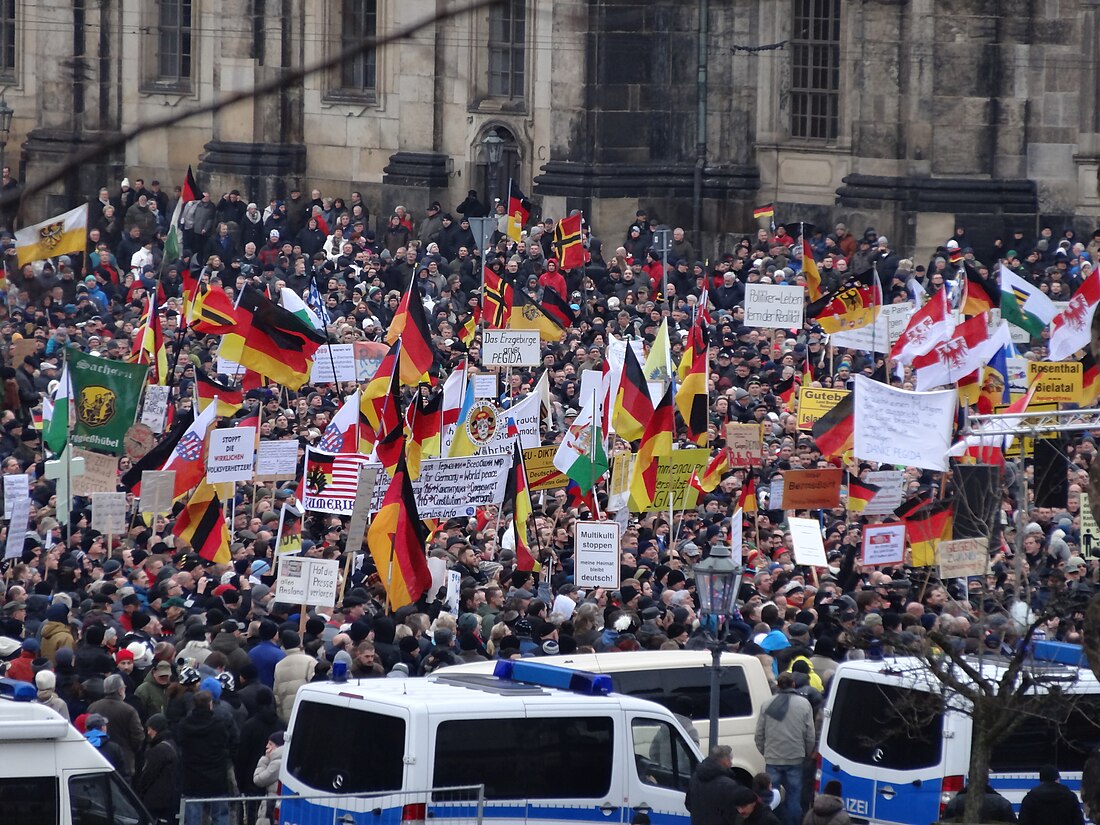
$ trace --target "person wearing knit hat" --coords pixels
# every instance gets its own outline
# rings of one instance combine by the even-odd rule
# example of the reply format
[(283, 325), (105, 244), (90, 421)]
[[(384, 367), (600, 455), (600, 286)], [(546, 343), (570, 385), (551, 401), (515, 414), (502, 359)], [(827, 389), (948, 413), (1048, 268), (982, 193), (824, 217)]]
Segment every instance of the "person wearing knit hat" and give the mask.
[(33, 679), (38, 692), (37, 697), (38, 702), (51, 708), (67, 721), (71, 720), (67, 703), (56, 695), (56, 676), (53, 671), (46, 669), (38, 672)]

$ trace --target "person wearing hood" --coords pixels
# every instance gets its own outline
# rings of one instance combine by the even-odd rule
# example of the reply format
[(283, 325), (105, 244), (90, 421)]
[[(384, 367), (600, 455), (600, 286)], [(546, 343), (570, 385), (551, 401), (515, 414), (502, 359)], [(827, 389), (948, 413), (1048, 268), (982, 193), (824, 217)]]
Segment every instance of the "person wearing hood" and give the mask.
[[(729, 746), (722, 745), (714, 748), (709, 756), (699, 763), (691, 778), (685, 798), (685, 805), (691, 816), (691, 825), (738, 825), (739, 821), (734, 796), (742, 786), (731, 776), (732, 750)], [(638, 770), (644, 770), (644, 766), (640, 764)]]
[(49, 659), (51, 663), (55, 663), (58, 650), (63, 648), (74, 649), (76, 645), (72, 630), (69, 623), (69, 606), (63, 602), (59, 601), (47, 609), (46, 620), (41, 631), (41, 653), (42, 657)]
[(806, 815), (803, 821), (803, 825), (850, 825), (851, 820), (846, 810), (842, 794), (841, 783), (836, 780), (831, 780), (824, 785), (822, 792), (815, 797), (812, 808)]
[(143, 767), (134, 780), (133, 789), (156, 821), (172, 822), (178, 812), (180, 796), (179, 771), (179, 754), (166, 717), (160, 713), (155, 713), (146, 721), (146, 733), (148, 740)]
[(82, 642), (76, 649), (74, 655), (77, 671), (82, 680), (96, 676), (104, 678), (111, 673), (114, 668), (114, 662), (105, 645), (106, 626), (100, 624), (91, 624), (84, 631)]
[(131, 776), (122, 750), (119, 745), (111, 740), (107, 730), (108, 720), (104, 716), (94, 713), (89, 713), (85, 718), (84, 723), (85, 731), (84, 736), (111, 764), (125, 781), (129, 784)]
[(755, 744), (764, 757), (767, 772), (776, 788), (782, 787), (785, 795), (780, 810), (779, 820), (787, 825), (801, 825), (803, 814), (800, 801), (801, 797), (803, 763), (816, 749), (816, 736), (812, 707), (808, 699), (797, 693), (793, 674), (785, 672), (778, 675), (777, 683), (778, 692), (763, 709), (758, 718), (755, 733)]
[(37, 689), (37, 702), (51, 708), (69, 722), (70, 718), (68, 706), (56, 693), (56, 676), (51, 670), (40, 670), (33, 679)]

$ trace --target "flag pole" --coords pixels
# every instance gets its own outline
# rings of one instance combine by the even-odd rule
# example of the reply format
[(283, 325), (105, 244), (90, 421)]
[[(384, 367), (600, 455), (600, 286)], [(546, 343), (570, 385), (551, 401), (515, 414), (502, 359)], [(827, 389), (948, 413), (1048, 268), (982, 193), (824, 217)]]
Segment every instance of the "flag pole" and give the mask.
[[(66, 509), (66, 550), (72, 537), (72, 453), (73, 449), (72, 440), (72, 435), (74, 427), (74, 406), (72, 402), (72, 382), (71, 375), (68, 370), (69, 349), (66, 345), (63, 349), (63, 374), (68, 382), (66, 389), (66, 438), (62, 453), (65, 460), (64, 471), (66, 475), (66, 499), (63, 504)], [(55, 400), (54, 415), (57, 414), (55, 393)]]

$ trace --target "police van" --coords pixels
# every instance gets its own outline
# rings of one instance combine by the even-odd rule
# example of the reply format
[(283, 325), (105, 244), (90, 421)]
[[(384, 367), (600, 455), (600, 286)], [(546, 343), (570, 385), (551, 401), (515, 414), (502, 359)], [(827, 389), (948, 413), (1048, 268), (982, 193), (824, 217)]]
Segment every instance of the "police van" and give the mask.
[(0, 819), (7, 825), (151, 825), (152, 820), (139, 801), (107, 760), (71, 724), (52, 709), (35, 702), (38, 693), (32, 684), (0, 678), (0, 813)]
[(286, 825), (324, 821), (356, 825), (396, 825), (430, 820), (440, 824), (465, 822), (613, 823), (630, 823), (638, 812), (663, 825), (689, 825), (684, 799), (690, 778), (702, 755), (672, 714), (659, 704), (613, 693), (609, 677), (557, 668), (530, 661), (497, 662), (496, 675), (442, 672), (435, 679), (374, 679), (305, 684), (296, 695), (281, 772), (280, 822)]
[[(545, 664), (609, 675), (616, 692), (656, 702), (679, 714), (690, 718), (704, 747), (709, 740), (709, 706), (712, 654), (707, 651), (643, 651), (539, 657), (538, 661)], [(755, 727), (761, 709), (773, 696), (761, 661), (753, 656), (726, 652), (721, 657), (719, 706), (719, 743), (733, 749), (732, 769), (737, 780), (750, 787), (754, 775), (764, 770), (764, 758), (755, 745)], [(442, 674), (469, 673), (492, 673), (496, 662), (484, 661), (453, 666), (438, 672)]]
[[(853, 822), (880, 825), (925, 825), (938, 821), (944, 807), (965, 785), (969, 768), (972, 722), (961, 700), (943, 696), (941, 686), (916, 658), (902, 658), (840, 663), (832, 679), (821, 732), (819, 783), (840, 780), (846, 808)], [(1063, 722), (1033, 717), (1025, 718), (1009, 736), (993, 748), (990, 758), (990, 785), (1018, 809), (1025, 794), (1039, 783), (1039, 768), (1045, 764), (1056, 764), (1061, 774), (1061, 782), (1079, 795), (1085, 759), (1100, 745), (1100, 686), (1089, 668), (1038, 660), (1026, 664), (1040, 683), (1057, 684), (1075, 700), (1065, 706)], [(1006, 660), (994, 657), (973, 658), (971, 665), (994, 679), (1004, 674)]]

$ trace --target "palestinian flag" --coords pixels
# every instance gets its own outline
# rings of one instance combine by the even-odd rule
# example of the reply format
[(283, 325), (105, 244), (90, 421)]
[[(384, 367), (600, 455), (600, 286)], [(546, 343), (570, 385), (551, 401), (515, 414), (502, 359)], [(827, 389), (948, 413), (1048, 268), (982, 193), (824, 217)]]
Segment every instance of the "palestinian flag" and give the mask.
[(561, 269), (568, 270), (583, 267), (589, 259), (588, 253), (584, 246), (582, 230), (583, 214), (579, 212), (566, 218), (559, 220), (554, 230), (552, 245)]
[(188, 501), (172, 528), (173, 534), (196, 551), (201, 558), (217, 564), (229, 564), (231, 560), (229, 531), (225, 520), (222, 506), (213, 486), (203, 478)]
[(396, 610), (417, 601), (431, 585), (431, 575), (427, 565), (425, 551), (426, 531), (419, 517), (411, 481), (402, 453), (399, 457), (392, 480), (378, 512), (373, 519), (367, 534), (367, 544), (381, 582), (386, 589), (389, 610)]
[(875, 485), (864, 482), (857, 476), (850, 476), (848, 484), (848, 500), (847, 509), (852, 513), (861, 513), (881, 488)]
[(196, 371), (195, 391), (199, 410), (203, 410), (217, 398), (217, 409), (216, 416), (221, 417), (231, 417), (243, 407), (243, 391), (239, 388), (235, 389), (221, 383), (198, 367)]
[(512, 503), (512, 521), (509, 529), (513, 537), (517, 571), (537, 572), (542, 568), (530, 549), (528, 537), (528, 525), (532, 512), (532, 507), (526, 471), (518, 438), (513, 444), (513, 461), (507, 480), (504, 497), (505, 504)]
[(414, 275), (413, 280), (400, 302), (387, 334), (386, 341), (391, 346), (400, 340), (401, 344), (400, 363), (399, 371), (401, 383), (406, 386), (415, 387), (419, 385), (434, 363), (434, 353), (431, 341), (431, 336), (421, 295), (416, 285)]
[(708, 428), (708, 346), (706, 329), (698, 318), (690, 331), (685, 349), (678, 370), (681, 383), (676, 392), (675, 403), (686, 427), (688, 438), (698, 444), (703, 445), (707, 444)]
[(813, 424), (812, 435), (823, 456), (827, 459), (838, 458), (853, 446), (854, 434), (854, 393), (850, 392), (846, 395), (831, 409)]
[(674, 426), (672, 387), (671, 382), (646, 424), (636, 458), (630, 485), (631, 496), (641, 512), (653, 504), (656, 492), (660, 456), (671, 456)]
[(617, 434), (626, 441), (633, 441), (642, 437), (647, 423), (652, 417), (654, 410), (642, 366), (632, 348), (627, 346), (623, 371), (612, 413), (612, 423)]
[(502, 329), (507, 328), (512, 314), (514, 299), (514, 291), (512, 286), (487, 266), (484, 270), (484, 293), (482, 299), (482, 316), (488, 329)]
[(517, 242), (521, 241), (521, 234), (530, 217), (531, 204), (514, 180), (510, 180), (507, 210), (508, 219), (507, 224), (507, 236), (512, 240)]
[(308, 381), (315, 353), (320, 345), (328, 342), (326, 337), (284, 308), (277, 305), (252, 286), (245, 286), (242, 290), (237, 304), (238, 326), (234, 331), (223, 336), (219, 350), (221, 356), (258, 372), (295, 391)]
[(936, 564), (936, 548), (940, 542), (950, 540), (952, 535), (954, 512), (953, 504), (945, 500), (935, 500), (904, 519), (906, 527), (906, 534), (911, 550), (911, 565), (915, 567), (928, 567)]

